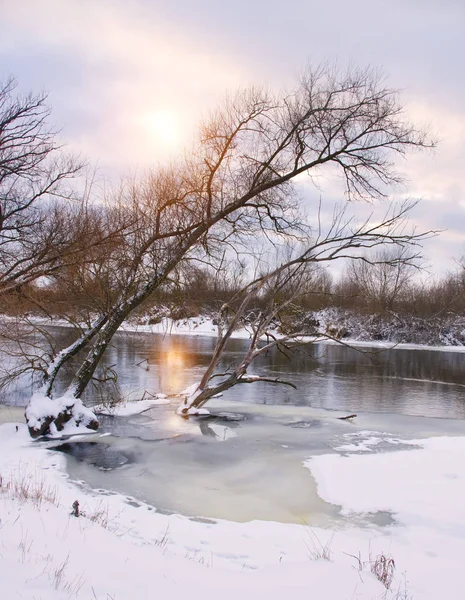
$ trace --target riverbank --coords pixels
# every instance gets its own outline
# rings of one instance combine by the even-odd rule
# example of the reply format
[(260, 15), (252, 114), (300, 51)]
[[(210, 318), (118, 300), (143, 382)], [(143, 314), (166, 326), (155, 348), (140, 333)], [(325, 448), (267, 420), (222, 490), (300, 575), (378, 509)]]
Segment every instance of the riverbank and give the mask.
[[(447, 315), (441, 318), (422, 319), (394, 314), (376, 315), (360, 314), (341, 309), (330, 308), (306, 314), (305, 322), (312, 322), (312, 327), (317, 330), (319, 337), (309, 336), (305, 339), (331, 342), (336, 339), (347, 344), (359, 346), (391, 347), (397, 346), (409, 349), (426, 348), (465, 352), (465, 319), (458, 315)], [(165, 316), (155, 323), (150, 323), (150, 317), (140, 317), (124, 324), (121, 329), (125, 331), (143, 331), (162, 334), (216, 336), (217, 328), (212, 317), (204, 314), (194, 317), (176, 320)], [(246, 339), (250, 338), (250, 332), (242, 328), (234, 332), (232, 337)], [(303, 323), (300, 329), (305, 330), (307, 326)]]
[[(465, 552), (465, 512), (461, 500), (465, 486), (465, 467), (461, 458), (465, 449), (465, 438), (437, 438), (412, 442), (412, 449), (376, 454), (356, 445), (340, 449), (340, 455), (323, 455), (305, 461), (310, 476), (315, 477), (320, 495), (354, 516), (353, 526), (337, 530), (259, 521), (237, 523), (162, 514), (136, 499), (75, 484), (65, 474), (65, 456), (48, 450), (44, 445), (30, 440), (23, 424), (9, 423), (0, 426), (0, 509), (2, 548), (0, 567), (3, 597), (9, 600), (18, 597), (52, 600), (68, 598), (108, 600), (148, 600), (154, 596), (208, 598), (266, 597), (275, 600), (290, 592), (297, 599), (393, 599), (436, 600), (441, 596), (452, 600), (462, 598), (461, 559)], [(391, 512), (395, 523), (385, 527), (355, 525), (364, 513), (380, 511)], [(371, 571), (392, 557), (395, 562), (394, 578), (388, 590)], [(79, 503), (80, 517), (72, 515), (75, 500)]]
[[(359, 314), (343, 309), (328, 308), (306, 314), (306, 320), (313, 323), (318, 334), (301, 338), (310, 342), (315, 341), (331, 343), (341, 342), (350, 345), (364, 347), (419, 349), (444, 350), (455, 352), (465, 352), (465, 318), (459, 315), (448, 315), (425, 319), (394, 314), (378, 315)], [(217, 337), (218, 332), (214, 317), (206, 313), (192, 317), (180, 319), (174, 319), (167, 316), (160, 316), (155, 319), (149, 315), (139, 315), (122, 324), (119, 329), (122, 332), (136, 332), (155, 333), (165, 335), (180, 335)], [(27, 318), (30, 325), (45, 325), (67, 327), (75, 327), (65, 320), (55, 317), (46, 318), (30, 314)], [(232, 335), (232, 339), (249, 339), (251, 334), (246, 328), (238, 328)], [(6, 315), (0, 315), (3, 322), (14, 323), (17, 318)]]
[[(352, 317), (350, 321), (358, 326), (353, 325), (351, 330), (343, 329), (344, 336), (336, 339), (330, 339), (323, 334), (319, 337), (306, 336), (305, 338), (309, 343), (315, 341), (332, 344), (341, 342), (355, 347), (396, 348), (429, 350), (465, 353), (465, 346), (454, 338), (454, 343), (445, 338), (437, 339), (430, 338), (431, 342), (436, 341), (436, 343), (397, 341), (393, 334), (383, 336), (387, 339), (376, 339), (377, 335), (370, 332), (370, 328), (364, 328), (360, 320)], [(120, 331), (129, 332), (154, 333), (164, 335), (181, 335), (217, 337), (217, 329), (212, 318), (205, 315), (175, 321), (169, 318), (164, 318), (156, 324), (150, 324), (137, 320), (125, 323), (120, 327)], [(322, 332), (329, 330), (331, 335), (340, 333), (343, 326), (340, 321), (330, 319), (326, 311), (321, 311), (320, 315)], [(250, 339), (250, 332), (242, 327), (232, 334), (232, 339)], [(415, 339), (413, 333), (409, 339)], [(457, 326), (462, 331), (462, 324)]]

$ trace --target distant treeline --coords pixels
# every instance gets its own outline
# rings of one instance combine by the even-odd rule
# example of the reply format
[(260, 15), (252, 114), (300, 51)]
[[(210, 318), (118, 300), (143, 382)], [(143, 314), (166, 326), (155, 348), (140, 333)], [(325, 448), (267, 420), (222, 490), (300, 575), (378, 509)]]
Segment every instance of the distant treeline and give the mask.
[[(386, 315), (393, 314), (424, 318), (447, 318), (465, 315), (465, 267), (458, 266), (456, 271), (424, 281), (419, 280), (413, 267), (404, 265), (393, 267), (387, 264), (369, 264), (362, 261), (350, 264), (339, 280), (334, 280), (324, 269), (315, 269), (313, 284), (286, 309), (291, 315), (331, 308), (345, 309), (363, 315)], [(58, 277), (25, 286), (3, 297), (3, 312), (16, 315), (28, 313), (54, 317), (68, 317), (71, 313), (76, 320), (90, 319), (106, 305), (114, 301), (119, 289), (112, 289), (110, 282), (100, 278), (98, 268), (89, 269), (89, 265), (72, 267)], [(241, 273), (217, 273), (210, 269), (196, 266), (183, 269), (172, 282), (160, 288), (137, 312), (137, 317), (146, 316), (155, 320), (161, 306), (173, 319), (184, 319), (206, 313), (213, 314), (225, 303), (229, 303), (234, 307), (235, 298), (242, 287)], [(263, 294), (255, 300), (256, 309), (267, 300)]]

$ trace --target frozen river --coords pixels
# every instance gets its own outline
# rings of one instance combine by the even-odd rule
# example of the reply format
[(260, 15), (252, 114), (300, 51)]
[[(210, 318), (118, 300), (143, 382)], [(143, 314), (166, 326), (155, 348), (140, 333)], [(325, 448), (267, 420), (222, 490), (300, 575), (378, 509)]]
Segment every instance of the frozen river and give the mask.
[[(465, 431), (465, 353), (397, 348), (389, 350), (363, 348), (363, 352), (331, 344), (313, 344), (289, 360), (278, 352), (272, 352), (253, 367), (255, 371), (285, 378), (295, 384), (298, 390), (261, 383), (237, 386), (224, 397), (210, 402), (211, 417), (183, 419), (174, 414), (178, 400), (134, 417), (103, 417), (100, 433), (111, 434), (60, 448), (68, 453), (68, 471), (71, 478), (95, 489), (103, 496), (113, 490), (149, 503), (161, 511), (177, 512), (197, 518), (222, 518), (240, 521), (263, 519), (325, 526), (346, 523), (337, 508), (319, 499), (313, 478), (302, 462), (310, 457), (327, 452), (385, 452), (405, 448), (403, 441), (437, 435), (463, 435)], [(212, 351), (214, 340), (208, 337), (166, 336), (151, 334), (119, 334), (105, 360), (115, 365), (123, 391), (175, 394), (199, 379)], [(223, 367), (239, 357), (246, 341), (233, 339)], [(23, 408), (6, 406), (0, 408), (0, 420), (21, 419)], [(380, 513), (364, 518), (365, 525), (390, 523), (391, 515)], [(8, 400), (23, 404), (30, 393), (25, 389), (9, 393)], [(342, 421), (337, 418), (354, 412), (358, 416), (351, 421)], [(66, 336), (66, 331), (56, 329), (56, 334)], [(90, 404), (95, 400), (91, 392), (87, 400)]]

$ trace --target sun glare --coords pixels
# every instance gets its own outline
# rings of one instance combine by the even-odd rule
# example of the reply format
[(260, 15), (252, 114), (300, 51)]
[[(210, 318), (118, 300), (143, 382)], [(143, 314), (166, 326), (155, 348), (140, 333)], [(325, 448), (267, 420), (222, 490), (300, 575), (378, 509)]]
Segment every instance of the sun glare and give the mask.
[(184, 366), (184, 356), (182, 351), (178, 350), (169, 350), (166, 355), (165, 358), (167, 366), (171, 368), (182, 367)]
[(174, 113), (167, 110), (161, 109), (149, 112), (143, 115), (141, 119), (141, 125), (146, 136), (150, 138), (158, 146), (166, 150), (173, 150), (179, 147), (181, 140), (181, 133), (178, 119)]

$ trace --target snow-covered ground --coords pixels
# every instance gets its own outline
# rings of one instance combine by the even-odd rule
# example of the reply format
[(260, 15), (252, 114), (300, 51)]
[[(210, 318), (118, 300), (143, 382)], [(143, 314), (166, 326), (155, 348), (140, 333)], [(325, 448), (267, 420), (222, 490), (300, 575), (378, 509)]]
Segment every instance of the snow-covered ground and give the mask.
[[(211, 317), (203, 315), (199, 315), (198, 317), (176, 320), (166, 317), (160, 320), (160, 322), (155, 324), (145, 324), (134, 321), (126, 322), (119, 328), (123, 331), (157, 333), (165, 335), (187, 335), (217, 337), (218, 330)], [(251, 334), (243, 328), (234, 331), (233, 338), (248, 339)]]
[[(9, 599), (51, 600), (68, 598), (107, 600), (140, 600), (160, 598), (264, 598), (279, 600), (286, 594), (297, 600), (412, 599), (464, 599), (465, 593), (461, 569), (465, 550), (465, 460), (465, 438), (437, 438), (413, 441), (411, 450), (396, 450), (396, 440), (392, 439), (393, 452), (375, 453), (378, 440), (375, 434), (362, 444), (349, 435), (339, 453), (314, 457), (306, 461), (309, 477), (314, 476), (322, 498), (354, 516), (352, 527), (336, 530), (258, 521), (243, 523), (191, 519), (178, 515), (165, 515), (136, 500), (112, 493), (94, 492), (70, 481), (65, 473), (65, 457), (51, 451), (41, 443), (31, 441), (24, 425), (7, 423), (0, 426), (0, 598)], [(371, 566), (382, 564), (382, 556), (395, 561), (395, 578), (388, 591), (371, 572)], [(385, 527), (367, 526), (361, 515), (377, 511), (391, 512), (396, 523)], [(78, 499), (81, 517), (72, 516), (72, 504)]]

